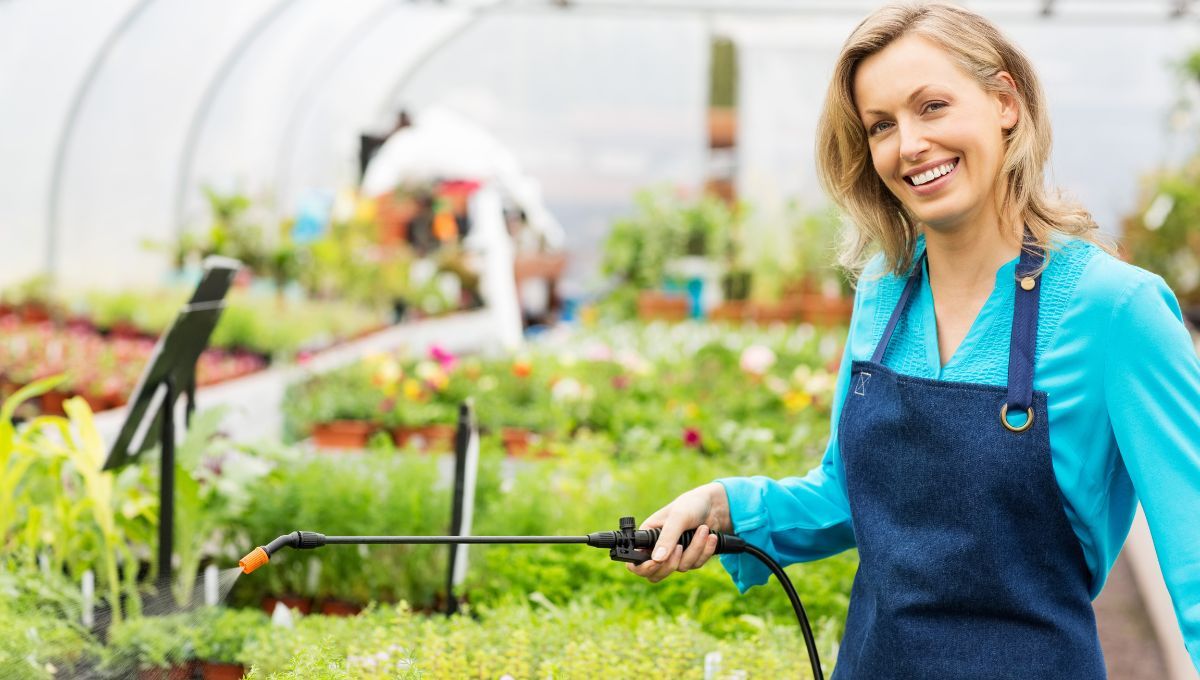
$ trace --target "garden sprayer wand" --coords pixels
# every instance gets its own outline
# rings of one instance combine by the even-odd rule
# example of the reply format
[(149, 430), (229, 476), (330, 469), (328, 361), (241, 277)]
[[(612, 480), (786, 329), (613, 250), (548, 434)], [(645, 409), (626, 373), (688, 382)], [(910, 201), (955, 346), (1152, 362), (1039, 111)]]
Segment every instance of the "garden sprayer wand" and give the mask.
[[(619, 530), (594, 532), (585, 536), (327, 536), (318, 532), (296, 531), (280, 536), (264, 546), (259, 546), (239, 561), (239, 565), (246, 575), (268, 563), (271, 556), (281, 548), (310, 549), (330, 545), (396, 544), (585, 544), (589, 546), (609, 549), (612, 560), (641, 564), (650, 558), (650, 551), (659, 539), (660, 529), (638, 530), (633, 517), (621, 517)], [(823, 680), (815, 639), (799, 596), (781, 566), (764, 552), (734, 534), (713, 532), (718, 541), (716, 554), (748, 553), (759, 559), (777, 578), (789, 597), (802, 631), (815, 680)], [(694, 538), (695, 530), (689, 530), (680, 535), (679, 544), (686, 549)]]

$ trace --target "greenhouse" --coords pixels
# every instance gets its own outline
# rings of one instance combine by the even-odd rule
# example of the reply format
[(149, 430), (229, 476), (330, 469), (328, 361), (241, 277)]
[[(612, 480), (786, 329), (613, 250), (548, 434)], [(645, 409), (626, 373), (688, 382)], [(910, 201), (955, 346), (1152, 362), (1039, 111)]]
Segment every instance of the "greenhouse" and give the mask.
[(834, 1), (818, 0), (250, 0), (0, 0), (0, 593), (0, 678), (697, 678), (1200, 678), (1200, 172), (1200, 6), (1188, 0)]

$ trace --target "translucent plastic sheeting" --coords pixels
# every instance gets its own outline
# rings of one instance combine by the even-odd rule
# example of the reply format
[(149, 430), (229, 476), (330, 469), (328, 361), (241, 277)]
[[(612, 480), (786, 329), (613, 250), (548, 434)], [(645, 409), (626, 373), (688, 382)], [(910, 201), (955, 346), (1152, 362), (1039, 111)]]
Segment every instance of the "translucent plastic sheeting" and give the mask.
[(0, 92), (4, 98), (0, 110), (0, 189), (0, 282), (19, 281), (44, 270), (49, 234), (46, 228), (47, 198), (56, 148), (78, 87), (87, 74), (95, 54), (136, 3), (129, 0), (100, 0), (84, 3), (50, 0), (43, 2), (0, 2)]
[(696, 193), (706, 172), (709, 25), (700, 15), (644, 10), (636, 12), (512, 11), (504, 9), (482, 17), (417, 71), (388, 111), (404, 105), (417, 110), (435, 104), (454, 109), (487, 129), (512, 150), (526, 173), (540, 181), (547, 205), (565, 229), (570, 258), (570, 279), (589, 286), (613, 219), (632, 213), (634, 191), (647, 187)]
[[(356, 154), (345, 142), (374, 122), (389, 84), (447, 31), (454, 29), (485, 3), (430, 9), (398, 1), (345, 3), (292, 0), (215, 0), (199, 3), (176, 0), (78, 3), (25, 1), (0, 4), (0, 34), (4, 58), (0, 68), (6, 106), (0, 108), (0, 148), (7, 160), (0, 172), (0, 219), (5, 243), (0, 250), (0, 281), (9, 283), (50, 267), (65, 284), (117, 285), (159, 279), (166, 268), (166, 257), (143, 249), (143, 240), (170, 241), (182, 226), (206, 219), (199, 187), (206, 182), (221, 190), (240, 189), (260, 198), (290, 192), (290, 181), (333, 184)], [(354, 60), (364, 44), (390, 39), (387, 57), (368, 63)], [(320, 148), (295, 152), (306, 136)], [(321, 168), (294, 170), (303, 163), (323, 163)]]
[(612, 217), (628, 210), (634, 189), (654, 183), (696, 187), (702, 177), (708, 34), (703, 20), (691, 14), (619, 11), (615, 16), (485, 0), (433, 4), (391, 0), (332, 3), (321, 0), (100, 0), (78, 4), (62, 0), (10, 0), (0, 3), (0, 78), (6, 104), (0, 108), (0, 148), (6, 161), (0, 169), (1, 286), (50, 268), (63, 283), (114, 286), (160, 280), (168, 258), (143, 249), (143, 241), (170, 242), (183, 228), (203, 226), (209, 217), (200, 186), (244, 193), (269, 210), (263, 224), (293, 213), (301, 200), (354, 183), (359, 133), (386, 131), (401, 104), (413, 110), (444, 103), (488, 127), (543, 184), (547, 200), (569, 227), (583, 231), (583, 251), (590, 256)]

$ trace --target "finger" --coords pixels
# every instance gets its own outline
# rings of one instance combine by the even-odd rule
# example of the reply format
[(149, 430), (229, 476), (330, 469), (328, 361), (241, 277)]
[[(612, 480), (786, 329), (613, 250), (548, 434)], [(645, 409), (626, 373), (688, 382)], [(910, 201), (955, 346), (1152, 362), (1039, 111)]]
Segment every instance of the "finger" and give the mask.
[(719, 542), (718, 537), (714, 534), (710, 534), (705, 541), (705, 546), (704, 551), (694, 568), (702, 567), (716, 552)]
[(651, 582), (656, 583), (664, 579), (677, 569), (683, 552), (682, 546), (676, 545), (675, 549), (671, 554), (671, 558), (661, 565), (650, 578)]
[(706, 548), (707, 543), (707, 539), (710, 534), (708, 527), (702, 524), (695, 532), (688, 546), (683, 553), (678, 571), (685, 572), (697, 566), (697, 561), (701, 556)]
[(649, 559), (640, 564), (627, 563), (626, 566), (628, 570), (638, 576), (645, 578), (649, 578), (662, 564)]
[(695, 527), (685, 526), (685, 522), (676, 515), (668, 515), (661, 527), (659, 536), (651, 557), (656, 561), (662, 562), (668, 559), (674, 547), (678, 545), (681, 534), (685, 531)]

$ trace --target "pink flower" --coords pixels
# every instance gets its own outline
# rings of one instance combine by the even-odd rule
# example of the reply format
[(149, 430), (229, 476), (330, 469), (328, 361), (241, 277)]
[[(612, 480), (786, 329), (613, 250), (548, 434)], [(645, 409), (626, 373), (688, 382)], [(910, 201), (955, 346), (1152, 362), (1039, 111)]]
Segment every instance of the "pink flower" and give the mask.
[(692, 448), (699, 448), (701, 445), (701, 433), (697, 428), (689, 427), (684, 429), (683, 440), (685, 445)]
[(451, 371), (457, 362), (457, 358), (453, 353), (439, 345), (432, 345), (429, 351), (430, 357), (439, 363), (445, 371)]
[(629, 376), (622, 374), (613, 377), (611, 381), (612, 385), (615, 389), (622, 390), (627, 389), (631, 383)]

